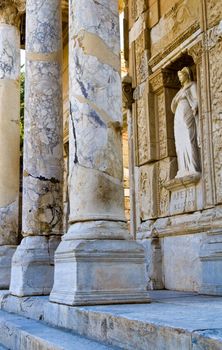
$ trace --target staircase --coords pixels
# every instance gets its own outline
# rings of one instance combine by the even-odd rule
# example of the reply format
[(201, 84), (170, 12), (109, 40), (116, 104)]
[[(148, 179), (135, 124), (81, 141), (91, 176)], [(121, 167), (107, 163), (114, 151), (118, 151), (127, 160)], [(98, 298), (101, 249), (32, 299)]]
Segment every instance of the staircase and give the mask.
[(2, 349), (19, 350), (87, 350), (113, 349), (136, 350), (222, 350), (222, 297), (208, 296), (203, 296), (193, 293), (166, 291), (149, 291), (152, 302), (148, 304), (105, 305), (95, 306), (79, 306), (73, 307), (49, 302), (47, 297), (30, 297), (18, 298), (4, 291), (0, 293), (0, 342)]
[(3, 311), (0, 311), (0, 344), (0, 350), (4, 350), (8, 349), (13, 350), (81, 350), (113, 350), (118, 348), (102, 344), (73, 333), (55, 327), (51, 327), (43, 323), (20, 316)]

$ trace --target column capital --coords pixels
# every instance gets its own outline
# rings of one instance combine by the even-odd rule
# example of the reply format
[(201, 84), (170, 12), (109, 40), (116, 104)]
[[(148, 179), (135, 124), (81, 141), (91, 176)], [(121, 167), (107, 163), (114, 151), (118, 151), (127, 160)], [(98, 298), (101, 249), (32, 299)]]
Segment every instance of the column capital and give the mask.
[(20, 23), (20, 18), (21, 14), (25, 12), (26, 0), (2, 0), (0, 6), (0, 23), (3, 23), (13, 25), (19, 27)]

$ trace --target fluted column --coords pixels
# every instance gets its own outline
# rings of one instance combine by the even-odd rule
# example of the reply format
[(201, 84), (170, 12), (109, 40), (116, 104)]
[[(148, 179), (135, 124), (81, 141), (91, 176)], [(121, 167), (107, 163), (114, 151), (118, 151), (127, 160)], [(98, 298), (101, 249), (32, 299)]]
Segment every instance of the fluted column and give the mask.
[(20, 16), (24, 9), (25, 1), (4, 0), (0, 2), (0, 289), (8, 288), (10, 283), (11, 263), (12, 256), (15, 251), (18, 237), (18, 220), (19, 212), (18, 208), (19, 192), (19, 173), (20, 141), (19, 123), (20, 113), (20, 88), (19, 84), (20, 70)]
[(145, 290), (144, 250), (136, 243), (129, 240), (124, 214), (124, 198), (122, 178), (123, 173), (121, 135), (122, 119), (122, 110), (120, 64), (120, 46), (118, 4), (118, 0), (70, 0), (70, 7), (69, 64), (70, 86), (70, 160), (69, 168), (70, 228), (56, 252), (55, 257), (55, 275), (54, 286), (50, 297), (51, 301), (73, 305), (78, 304), (92, 304), (147, 300), (147, 294)]
[(52, 288), (54, 251), (60, 240), (62, 221), (62, 191), (63, 159), (62, 120), (61, 55), (62, 45), (61, 6), (61, 0), (27, 0), (26, 9), (26, 78), (25, 101), (25, 130), (24, 139), (23, 194), (22, 229), (24, 237), (13, 258), (11, 284), (10, 288), (11, 293), (19, 296), (48, 294)]

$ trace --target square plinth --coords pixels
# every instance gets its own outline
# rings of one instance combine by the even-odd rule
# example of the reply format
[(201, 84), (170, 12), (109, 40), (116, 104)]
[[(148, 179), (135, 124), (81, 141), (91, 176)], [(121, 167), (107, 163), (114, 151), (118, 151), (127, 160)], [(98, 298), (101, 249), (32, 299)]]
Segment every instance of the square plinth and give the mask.
[(79, 241), (69, 240), (63, 240), (60, 244), (55, 254), (55, 274), (53, 290), (50, 295), (50, 301), (63, 304), (72, 305), (85, 305), (144, 302), (150, 302), (148, 293), (146, 289), (145, 268), (144, 250), (139, 244), (133, 241), (115, 240), (83, 240)]

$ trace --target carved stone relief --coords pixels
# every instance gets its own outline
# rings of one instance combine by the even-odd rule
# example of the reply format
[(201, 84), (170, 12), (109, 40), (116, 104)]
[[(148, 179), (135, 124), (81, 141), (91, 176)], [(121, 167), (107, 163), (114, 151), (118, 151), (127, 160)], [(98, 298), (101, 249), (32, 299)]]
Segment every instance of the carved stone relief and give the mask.
[(175, 157), (169, 157), (159, 162), (158, 179), (158, 184), (159, 188), (158, 193), (158, 217), (170, 215), (169, 214), (170, 194), (169, 190), (165, 188), (165, 184), (175, 177), (175, 176), (177, 169), (177, 162)]
[(155, 119), (157, 124), (158, 136), (157, 134), (158, 142), (158, 159), (162, 159), (169, 156), (175, 156), (175, 150), (173, 130), (173, 114), (170, 109), (170, 104), (174, 95), (178, 89), (178, 81), (177, 76), (175, 79), (175, 72), (168, 70), (161, 70), (154, 74), (150, 78), (150, 90), (154, 93), (155, 97)]
[(218, 25), (217, 25), (213, 27), (208, 30), (205, 36), (205, 48), (208, 50), (212, 48), (221, 40), (222, 40), (222, 20), (221, 20)]
[(138, 85), (147, 79), (148, 75), (148, 53), (147, 46), (148, 34), (146, 30), (144, 30), (135, 41), (135, 55), (136, 71), (136, 75), (137, 85)]
[(162, 17), (157, 25), (151, 29), (151, 54), (152, 58), (150, 62), (151, 67), (153, 67), (168, 54), (174, 50), (177, 47), (185, 40), (189, 37), (198, 29), (199, 25), (199, 15), (200, 11), (199, 6), (199, 1), (188, 0), (186, 1), (178, 1), (176, 5), (167, 13)]
[(140, 203), (140, 212), (141, 220), (144, 221), (157, 216), (157, 163), (153, 164), (152, 164), (141, 166), (140, 169), (140, 179), (139, 183)]
[(148, 92), (147, 82), (146, 84), (145, 82), (141, 97), (136, 101), (137, 111), (137, 121), (136, 125), (137, 129), (137, 139), (138, 157), (138, 161), (139, 165), (141, 165), (156, 159), (156, 128), (154, 114), (154, 99), (153, 94)]
[(222, 79), (222, 42), (218, 42), (218, 44), (209, 52), (210, 72), (210, 81), (212, 104), (212, 130), (214, 150), (215, 177), (216, 189), (217, 203), (222, 203), (222, 140)]
[(207, 12), (208, 28), (210, 28), (216, 24), (221, 18), (221, 12), (222, 4), (222, 0), (205, 0), (206, 2)]
[(161, 93), (156, 96), (157, 107), (158, 125), (158, 135), (159, 157), (160, 159), (165, 158), (167, 155), (167, 135), (166, 124), (165, 105), (165, 100), (164, 91), (161, 92)]

